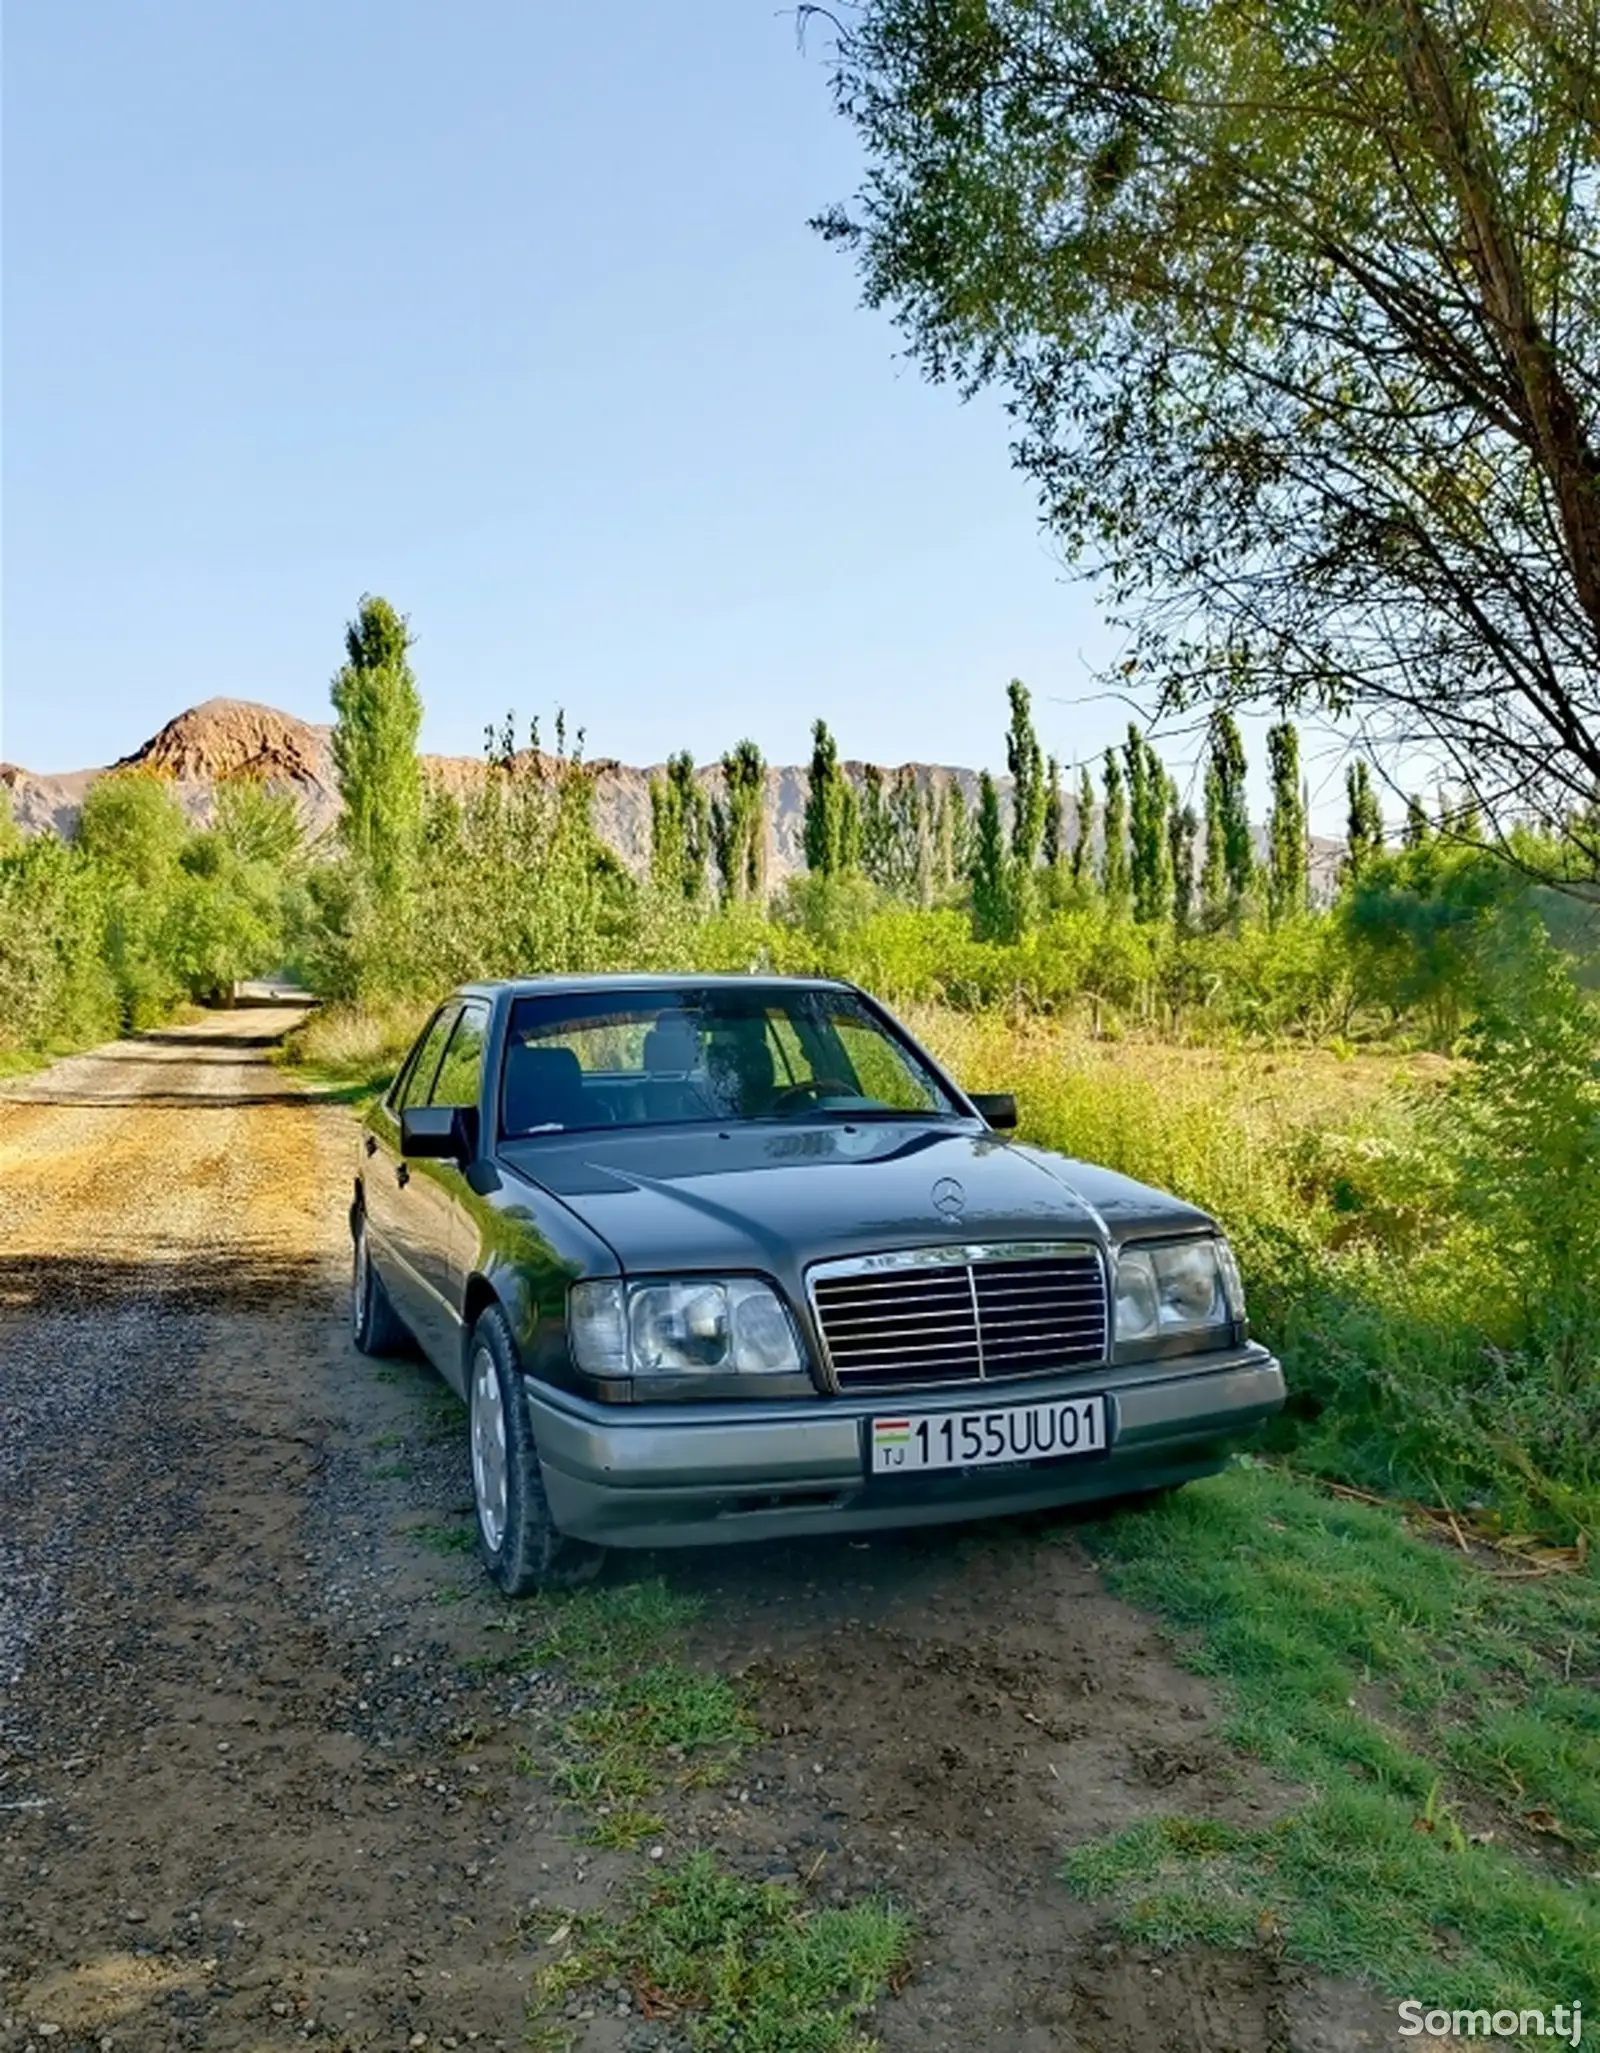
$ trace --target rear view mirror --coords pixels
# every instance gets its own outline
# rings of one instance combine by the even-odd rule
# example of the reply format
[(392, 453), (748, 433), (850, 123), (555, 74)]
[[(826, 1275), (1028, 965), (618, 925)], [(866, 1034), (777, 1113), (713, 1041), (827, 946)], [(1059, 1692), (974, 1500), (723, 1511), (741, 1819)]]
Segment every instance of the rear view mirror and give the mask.
[(970, 1093), (971, 1102), (989, 1127), (997, 1131), (1013, 1131), (1019, 1122), (1014, 1094), (1007, 1092), (995, 1093)]
[(404, 1108), (401, 1115), (401, 1153), (403, 1157), (447, 1159), (466, 1165), (477, 1153), (478, 1116), (476, 1107), (425, 1106)]

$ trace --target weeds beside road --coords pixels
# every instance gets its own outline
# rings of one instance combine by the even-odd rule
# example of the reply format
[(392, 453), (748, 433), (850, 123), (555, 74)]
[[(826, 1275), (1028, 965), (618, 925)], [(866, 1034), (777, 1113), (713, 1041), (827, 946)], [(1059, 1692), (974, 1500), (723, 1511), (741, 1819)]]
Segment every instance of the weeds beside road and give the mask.
[[(710, 2047), (792, 2053), (875, 2036), (888, 2053), (1132, 2053), (1168, 2045), (1249, 2053), (1397, 2044), (1389, 1999), (1305, 1965), (1493, 1977), (1477, 1999), (1521, 1994), (1541, 1945), (1555, 1974), (1593, 1943), (1595, 1597), (1589, 1576), (1493, 1581), (1484, 1566), (1302, 1485), (1248, 1469), (1190, 1492), (1155, 1516), (616, 1561), (604, 1585), (570, 1601), (501, 1604), (472, 1562), (463, 1439), (453, 1401), (418, 1363), (364, 1363), (345, 1340), (343, 1203), (352, 1133), (341, 1108), (311, 1102), (264, 1061), (262, 1013), (116, 1047), (27, 1081), (0, 1110), (0, 1315), (7, 1509), (0, 1802), (38, 1804), (0, 1819), (0, 2047), (261, 2050), (520, 2045), (530, 2028), (591, 2053)], [(1359, 1892), (1338, 1893), (1336, 1869), (1366, 1849)]]

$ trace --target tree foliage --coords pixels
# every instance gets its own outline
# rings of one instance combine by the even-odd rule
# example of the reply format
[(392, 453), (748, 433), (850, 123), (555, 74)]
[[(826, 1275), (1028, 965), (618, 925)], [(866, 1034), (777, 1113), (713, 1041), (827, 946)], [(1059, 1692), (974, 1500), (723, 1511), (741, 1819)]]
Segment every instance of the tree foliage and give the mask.
[(1358, 719), (1373, 751), (1432, 747), (1501, 829), (1523, 812), (1574, 838), (1600, 870), (1600, 371), (1600, 81), (1592, 7), (1490, 0), (1464, 14), (1436, 0), (1207, 0), (1191, 7), (1150, 0), (866, 0), (839, 28), (833, 91), (868, 156), (861, 192), (818, 224), (857, 254), (870, 303), (888, 308), (929, 376), (1007, 390), (1018, 425), (1017, 452), (1068, 555), (1097, 569), (1134, 639), (1136, 671), (1163, 702), (1309, 704)]
[(1130, 840), (1130, 876), (1135, 918), (1144, 923), (1163, 921), (1171, 915), (1172, 873), (1168, 818), (1168, 779), (1160, 759), (1137, 725), (1130, 723), (1123, 755), (1128, 796)]
[(1247, 763), (1240, 730), (1231, 712), (1220, 708), (1210, 720), (1204, 786), (1204, 820), (1205, 852), (1201, 889), (1205, 912), (1210, 923), (1238, 922), (1247, 907), (1255, 875), (1255, 857), (1247, 794)]
[(1104, 760), (1103, 777), (1104, 800), (1100, 881), (1101, 893), (1113, 914), (1125, 912), (1129, 903), (1131, 884), (1127, 832), (1128, 813), (1125, 783), (1115, 750), (1107, 750)]
[(766, 768), (761, 751), (753, 741), (745, 739), (722, 757), (723, 794), (712, 803), (711, 837), (724, 897), (731, 900), (764, 897), (767, 853)]
[(1189, 933), (1194, 923), (1196, 895), (1196, 846), (1199, 833), (1199, 821), (1192, 806), (1183, 803), (1176, 787), (1169, 778), (1166, 783), (1168, 813), (1166, 827), (1173, 888), (1173, 919), (1179, 935)]
[(1047, 795), (1040, 852), (1040, 858), (1044, 869), (1054, 877), (1065, 869), (1068, 856), (1065, 829), (1065, 819), (1059, 760), (1051, 755), (1046, 762), (1046, 785)]
[(1004, 835), (997, 786), (987, 769), (981, 775), (971, 858), (971, 886), (974, 935), (981, 940), (1005, 940), (1013, 938), (1014, 899), (1008, 887), (1010, 863)]
[(1093, 827), (1095, 811), (1095, 798), (1092, 772), (1085, 764), (1080, 770), (1075, 803), (1074, 835), (1070, 861), (1070, 879), (1074, 894), (1083, 901), (1093, 894), (1096, 882), (1093, 861)]
[(1011, 851), (1019, 865), (1030, 872), (1036, 864), (1041, 850), (1048, 798), (1044, 756), (1031, 717), (1031, 696), (1024, 684), (1014, 678), (1007, 688), (1010, 717), (1006, 740), (1007, 767), (1012, 779)]
[(1275, 924), (1305, 912), (1309, 898), (1309, 828), (1301, 774), (1298, 734), (1292, 722), (1282, 721), (1270, 728), (1267, 738), (1272, 797), (1269, 826), (1268, 901), (1270, 916)]
[(384, 598), (366, 595), (346, 632), (346, 661), (332, 681), (331, 695), (336, 717), (331, 748), (342, 806), (340, 835), (345, 846), (370, 877), (380, 896), (393, 897), (405, 882), (421, 826), (424, 789), (417, 751), (423, 708), (407, 654), (413, 641), (406, 621)]
[(651, 824), (651, 876), (658, 890), (696, 904), (705, 894), (707, 861), (710, 849), (710, 805), (696, 774), (692, 754), (684, 750), (669, 757), (664, 773), (650, 780)]
[(854, 866), (856, 851), (852, 844), (857, 839), (854, 792), (840, 765), (837, 746), (825, 721), (819, 718), (813, 725), (813, 746), (803, 823), (803, 847), (808, 870), (824, 876), (838, 875)]
[(1345, 853), (1342, 874), (1346, 881), (1354, 880), (1384, 848), (1384, 825), (1380, 803), (1366, 761), (1358, 757), (1346, 767), (1347, 812)]

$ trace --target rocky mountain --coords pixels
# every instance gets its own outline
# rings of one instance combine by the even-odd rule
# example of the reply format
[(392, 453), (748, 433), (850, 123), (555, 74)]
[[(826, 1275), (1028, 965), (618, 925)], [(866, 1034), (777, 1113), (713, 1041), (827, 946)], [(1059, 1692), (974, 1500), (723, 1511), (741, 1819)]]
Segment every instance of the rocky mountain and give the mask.
[[(330, 832), (339, 813), (329, 726), (307, 722), (269, 706), (219, 696), (180, 714), (132, 754), (105, 768), (42, 776), (13, 765), (0, 763), (0, 785), (24, 834), (47, 832), (71, 836), (87, 789), (110, 770), (138, 768), (168, 776), (188, 815), (202, 822), (211, 816), (217, 784), (234, 775), (258, 776), (272, 789), (293, 792), (312, 836)], [(635, 768), (610, 760), (595, 762), (595, 816), (602, 836), (635, 870), (648, 863), (650, 842), (649, 780), (660, 768)], [(768, 770), (769, 874), (774, 883), (803, 867), (803, 816), (809, 777), (804, 766), (773, 766)], [(427, 775), (459, 791), (484, 774), (480, 758), (423, 756)], [(1314, 894), (1330, 894), (1341, 844), (1314, 837), (1312, 855)], [(911, 766), (925, 785), (953, 779), (975, 804), (979, 773), (959, 767), (918, 763)], [(713, 764), (699, 772), (709, 792), (720, 789), (721, 770)], [(1070, 833), (1075, 833), (1071, 792), (1066, 793)], [(864, 766), (850, 763), (846, 768), (859, 775)]]
[[(339, 810), (328, 725), (309, 723), (269, 706), (218, 697), (179, 715), (136, 751), (107, 769), (144, 769), (169, 777), (188, 815), (202, 822), (211, 816), (217, 784), (234, 775), (259, 776), (270, 788), (294, 793), (312, 836), (332, 830)], [(660, 771), (605, 760), (594, 763), (597, 826), (603, 838), (637, 870), (648, 864), (650, 843), (650, 777)], [(0, 763), (0, 787), (9, 793), (13, 814), (25, 835), (48, 830), (69, 837), (89, 786), (109, 770), (83, 770), (50, 777)], [(804, 767), (774, 766), (768, 771), (769, 872), (776, 881), (803, 866), (802, 834), (807, 777)], [(480, 758), (424, 755), (427, 776), (451, 789), (464, 790), (484, 773)], [(975, 800), (977, 773), (957, 768), (916, 765), (922, 778), (953, 778)], [(701, 780), (713, 795), (721, 788), (721, 770), (714, 764), (701, 770)]]

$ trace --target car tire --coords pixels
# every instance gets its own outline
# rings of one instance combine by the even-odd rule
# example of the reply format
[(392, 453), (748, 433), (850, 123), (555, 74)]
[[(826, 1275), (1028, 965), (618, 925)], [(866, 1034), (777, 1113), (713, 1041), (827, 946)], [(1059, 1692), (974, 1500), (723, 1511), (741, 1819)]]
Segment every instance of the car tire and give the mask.
[(358, 1211), (353, 1231), (351, 1300), (351, 1334), (358, 1351), (373, 1358), (396, 1354), (409, 1344), (410, 1335), (394, 1308), (371, 1255), (364, 1213)]
[(590, 1581), (601, 1569), (603, 1549), (562, 1533), (554, 1522), (546, 1495), (523, 1374), (509, 1326), (500, 1307), (491, 1304), (474, 1325), (468, 1353), (469, 1446), (480, 1557), (492, 1581), (507, 1596), (521, 1596), (539, 1590), (574, 1587)]

